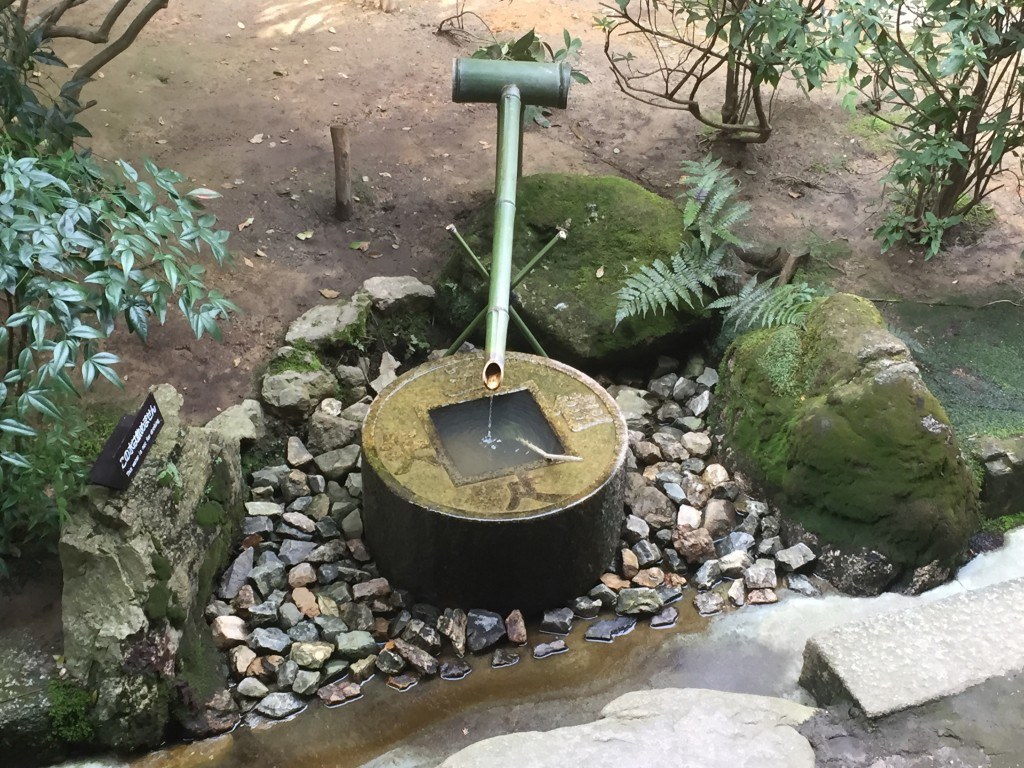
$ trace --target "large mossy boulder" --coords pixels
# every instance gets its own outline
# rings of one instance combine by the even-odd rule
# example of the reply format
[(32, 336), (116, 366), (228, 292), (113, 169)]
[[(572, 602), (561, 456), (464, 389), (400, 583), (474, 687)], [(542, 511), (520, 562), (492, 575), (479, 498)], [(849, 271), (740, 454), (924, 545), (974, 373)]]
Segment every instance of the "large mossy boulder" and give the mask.
[(180, 720), (203, 721), (204, 706), (223, 691), (224, 680), (203, 614), (215, 577), (226, 563), (244, 515), (242, 475), (237, 441), (210, 429), (182, 427), (178, 416), (182, 397), (172, 388), (163, 384), (153, 392), (166, 423), (129, 489), (117, 493), (94, 487), (89, 503), (74, 511), (62, 532), (59, 549), (64, 577), (63, 604), (64, 657), (70, 676), (92, 694), (94, 704), (89, 715), (98, 745), (125, 751), (155, 746), (164, 740), (173, 714)]
[(927, 565), (939, 573), (954, 565), (979, 522), (977, 491), (943, 408), (924, 384), (905, 344), (885, 330), (881, 316), (868, 300), (840, 293), (821, 301), (811, 310), (804, 330), (791, 326), (756, 331), (738, 338), (725, 355), (719, 392), (721, 427), (733, 460), (774, 497), (781, 509), (827, 546), (844, 553), (879, 553), (892, 564), (887, 577), (872, 585), (842, 584), (849, 592), (879, 592), (902, 574)]
[[(559, 227), (568, 226), (568, 238), (554, 247), (514, 291), (518, 311), (549, 355), (576, 365), (619, 363), (666, 346), (684, 341), (697, 319), (694, 314), (672, 312), (629, 319), (615, 328), (616, 294), (626, 276), (657, 259), (667, 260), (677, 251), (684, 236), (681, 214), (674, 204), (622, 178), (548, 174), (522, 177), (518, 187), (513, 254), (513, 275), (556, 235)], [(487, 285), (459, 247), (453, 244), (452, 254), (439, 280), (439, 298), (457, 332), (462, 330), (486, 302)], [(488, 199), (459, 230), (484, 264), (489, 266), (493, 232), (493, 199)], [(532, 352), (520, 339), (514, 347)], [(510, 338), (515, 338), (514, 326), (510, 326)]]

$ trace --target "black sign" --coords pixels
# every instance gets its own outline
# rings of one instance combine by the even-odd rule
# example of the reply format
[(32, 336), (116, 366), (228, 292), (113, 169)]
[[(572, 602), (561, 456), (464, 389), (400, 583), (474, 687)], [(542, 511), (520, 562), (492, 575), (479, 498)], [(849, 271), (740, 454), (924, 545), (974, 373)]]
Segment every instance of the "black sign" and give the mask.
[(163, 418), (152, 394), (149, 394), (138, 412), (134, 417), (129, 414), (122, 417), (101, 452), (90, 473), (90, 482), (119, 490), (125, 490), (141, 466), (142, 462), (155, 441), (163, 425)]

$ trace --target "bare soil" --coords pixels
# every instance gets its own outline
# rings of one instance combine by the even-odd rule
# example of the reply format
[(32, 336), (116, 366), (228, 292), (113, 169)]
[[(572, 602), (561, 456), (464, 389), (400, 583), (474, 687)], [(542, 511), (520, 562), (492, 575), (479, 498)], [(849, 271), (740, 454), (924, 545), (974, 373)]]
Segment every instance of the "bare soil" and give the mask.
[[(224, 341), (195, 340), (181, 320), (154, 334), (148, 346), (123, 336), (112, 345), (123, 358), (128, 398), (136, 398), (151, 385), (168, 380), (185, 394), (185, 416), (201, 422), (253, 392), (254, 380), (291, 320), (319, 301), (321, 288), (348, 294), (370, 275), (415, 274), (428, 281), (440, 268), (446, 225), (493, 189), (495, 114), (492, 105), (455, 105), (450, 100), (451, 60), (491, 41), (481, 19), (499, 39), (517, 36), (532, 27), (556, 44), (564, 27), (584, 40), (583, 67), (594, 84), (573, 87), (569, 109), (554, 116), (551, 128), (532, 127), (525, 139), (524, 173), (547, 171), (622, 175), (671, 198), (678, 192), (679, 162), (714, 150), (733, 166), (754, 211), (749, 236), (764, 248), (812, 249), (812, 271), (837, 286), (875, 297), (975, 303), (1020, 296), (1024, 278), (1020, 257), (1024, 225), (1015, 188), (993, 196), (999, 221), (972, 246), (956, 246), (929, 262), (907, 250), (881, 255), (870, 234), (878, 222), (881, 179), (888, 162), (883, 138), (840, 109), (834, 88), (806, 96), (791, 86), (776, 99), (773, 138), (766, 144), (742, 148), (713, 143), (685, 113), (647, 107), (618, 92), (601, 52), (602, 36), (590, 23), (600, 8), (594, 0), (472, 0), (463, 36), (437, 35), (438, 22), (456, 12), (453, 0), (407, 0), (395, 13), (351, 0), (226, 0), (214, 3), (176, 0), (147, 27), (133, 48), (114, 61), (84, 93), (99, 103), (84, 114), (95, 152), (103, 157), (150, 158), (224, 194), (209, 207), (232, 231), (252, 216), (252, 225), (233, 234), (234, 269), (211, 275), (211, 281), (244, 309), (224, 329)], [(333, 175), (329, 128), (334, 123), (350, 126), (357, 204), (354, 219), (342, 224), (333, 218)], [(84, 60), (84, 50), (64, 51), (69, 62)], [(371, 243), (365, 252), (348, 247), (357, 240)]]

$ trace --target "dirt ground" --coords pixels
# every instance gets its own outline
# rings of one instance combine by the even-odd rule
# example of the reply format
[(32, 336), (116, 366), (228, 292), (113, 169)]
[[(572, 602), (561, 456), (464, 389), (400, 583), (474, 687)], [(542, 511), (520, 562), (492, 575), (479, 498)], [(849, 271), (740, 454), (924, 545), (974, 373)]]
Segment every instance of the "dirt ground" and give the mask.
[[(466, 29), (478, 38), (436, 35), (439, 22), (455, 12), (454, 0), (407, 0), (392, 14), (353, 0), (230, 0), (214, 3), (172, 0), (131, 49), (113, 62), (84, 94), (99, 103), (84, 114), (96, 153), (104, 157), (151, 158), (224, 193), (209, 206), (232, 235), (235, 268), (210, 280), (244, 310), (224, 328), (224, 344), (192, 339), (183, 321), (154, 333), (148, 347), (123, 336), (116, 343), (130, 399), (157, 382), (169, 381), (185, 394), (187, 417), (202, 421), (253, 392), (253, 380), (292, 319), (321, 300), (320, 289), (349, 293), (370, 275), (415, 274), (428, 281), (440, 267), (445, 225), (493, 188), (495, 108), (451, 103), (451, 61), (490, 40), (481, 21), (467, 18)], [(531, 128), (525, 140), (524, 172), (554, 171), (624, 175), (668, 197), (676, 195), (680, 160), (698, 158), (710, 149), (727, 157), (754, 209), (749, 236), (766, 247), (814, 248), (817, 268), (837, 286), (872, 296), (976, 303), (1020, 296), (1024, 278), (1020, 257), (1024, 228), (1015, 188), (993, 197), (1000, 220), (973, 246), (956, 246), (930, 262), (907, 251), (881, 255), (869, 235), (876, 224), (886, 156), (880, 138), (840, 108), (833, 87), (807, 98), (791, 86), (777, 98), (772, 141), (743, 149), (713, 144), (688, 115), (642, 105), (618, 92), (601, 50), (602, 36), (591, 24), (600, 7), (595, 0), (471, 0), (466, 4), (502, 39), (533, 28), (556, 43), (564, 27), (584, 40), (582, 67), (594, 84), (573, 86), (568, 110), (554, 116), (552, 128)], [(342, 224), (333, 219), (333, 177), (329, 131), (332, 123), (350, 126), (357, 207), (353, 220)], [(84, 50), (63, 48), (68, 63), (84, 60)], [(352, 241), (370, 241), (366, 252), (349, 249)], [(295, 234), (311, 230), (312, 237), (301, 241)], [(235, 232), (251, 216), (253, 225)]]

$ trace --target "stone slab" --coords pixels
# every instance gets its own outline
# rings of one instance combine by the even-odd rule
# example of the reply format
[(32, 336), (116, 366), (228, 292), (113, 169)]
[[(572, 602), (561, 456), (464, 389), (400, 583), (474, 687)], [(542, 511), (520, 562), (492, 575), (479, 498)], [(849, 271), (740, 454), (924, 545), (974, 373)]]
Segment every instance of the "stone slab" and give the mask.
[(814, 753), (808, 741), (795, 730), (817, 711), (783, 699), (699, 689), (658, 689), (626, 693), (603, 708), (599, 721), (542, 732), (522, 732), (485, 739), (462, 750), (447, 759), (440, 768), (563, 768), (567, 766), (586, 766), (590, 768), (621, 768), (625, 766), (672, 766), (676, 768), (763, 768), (767, 766), (814, 768)]
[(1024, 599), (1024, 579), (1017, 579), (903, 610), (845, 624), (810, 638), (805, 647), (800, 683), (823, 705), (839, 700), (853, 701), (872, 719), (957, 694), (992, 677), (1024, 671), (1024, 613), (1019, 609)]

